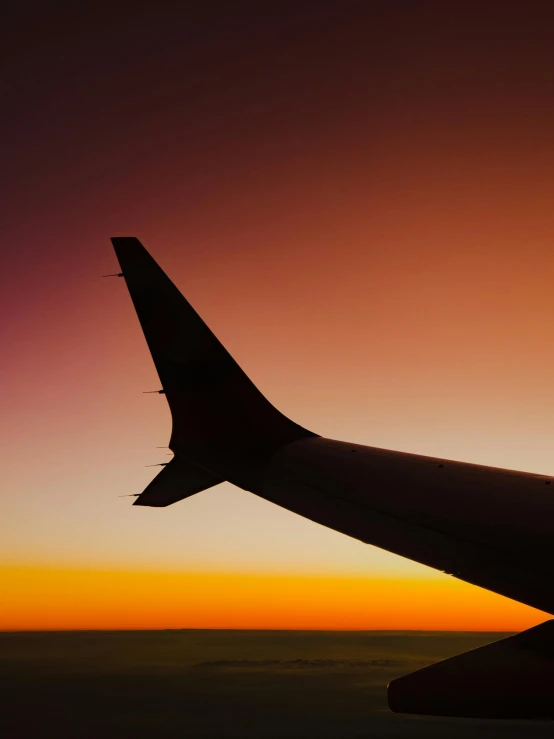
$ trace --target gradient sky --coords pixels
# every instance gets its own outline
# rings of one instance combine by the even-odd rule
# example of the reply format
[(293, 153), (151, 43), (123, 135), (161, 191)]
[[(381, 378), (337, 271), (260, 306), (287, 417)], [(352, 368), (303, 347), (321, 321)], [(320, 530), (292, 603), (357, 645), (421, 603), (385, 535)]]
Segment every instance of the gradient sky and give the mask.
[(41, 4), (10, 8), (5, 23), (2, 135), (3, 210), (0, 309), (3, 345), (1, 413), (0, 575), (9, 606), (0, 611), (0, 628), (50, 628), (202, 626), (376, 628), (522, 628), (543, 620), (543, 614), (325, 529), (226, 483), (167, 509), (134, 508), (122, 494), (141, 492), (158, 469), (143, 466), (163, 461), (171, 424), (165, 398), (141, 393), (159, 383), (124, 283), (100, 277), (118, 269), (108, 237), (137, 235), (263, 392), (284, 413), (323, 436), (411, 452), (554, 475), (554, 249), (554, 28), (551, 2), (403, 2), (151, 4), (151, 9)]

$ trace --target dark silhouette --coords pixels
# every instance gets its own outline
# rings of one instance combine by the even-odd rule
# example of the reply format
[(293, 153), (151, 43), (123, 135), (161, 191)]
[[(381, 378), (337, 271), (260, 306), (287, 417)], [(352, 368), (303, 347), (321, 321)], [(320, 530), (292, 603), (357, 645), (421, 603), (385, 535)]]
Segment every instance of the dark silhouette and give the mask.
[(97, 631), (0, 633), (0, 693), (2, 697), (0, 736), (7, 739), (353, 739), (552, 739), (552, 722), (493, 722), (483, 719), (445, 720), (386, 713), (386, 684), (403, 674), (503, 637), (501, 633), (443, 632), (297, 631), (170, 629), (161, 631)]
[[(111, 239), (171, 410), (173, 426), (169, 447), (176, 455), (138, 498), (133, 505), (166, 506), (225, 480), (321, 524), (554, 615), (551, 561), (554, 550), (554, 502), (549, 477), (362, 446), (322, 438), (285, 417), (262, 395), (136, 238), (122, 237)], [(392, 710), (464, 716), (554, 717), (554, 693), (547, 680), (527, 681), (526, 672), (553, 666), (552, 622), (517, 638), (444, 663), (439, 673), (437, 665), (392, 683), (390, 691)], [(514, 670), (522, 676), (516, 695), (503, 693), (504, 699), (479, 693), (479, 705), (459, 687), (470, 683), (492, 654), (503, 656), (495, 673), (506, 676), (505, 653), (513, 657)], [(528, 654), (531, 641), (534, 659), (517, 658)]]

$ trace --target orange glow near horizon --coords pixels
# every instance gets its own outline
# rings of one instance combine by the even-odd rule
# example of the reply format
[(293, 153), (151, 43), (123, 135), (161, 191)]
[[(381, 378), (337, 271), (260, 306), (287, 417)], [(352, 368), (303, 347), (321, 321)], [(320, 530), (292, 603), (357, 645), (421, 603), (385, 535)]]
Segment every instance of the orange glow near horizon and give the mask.
[(227, 629), (376, 630), (444, 630), (519, 631), (546, 620), (545, 614), (450, 578), (428, 579), (308, 576), (79, 570), (73, 569), (10, 568), (1, 570), (3, 607), (0, 612), (0, 630), (127, 629), (171, 629), (192, 628)]

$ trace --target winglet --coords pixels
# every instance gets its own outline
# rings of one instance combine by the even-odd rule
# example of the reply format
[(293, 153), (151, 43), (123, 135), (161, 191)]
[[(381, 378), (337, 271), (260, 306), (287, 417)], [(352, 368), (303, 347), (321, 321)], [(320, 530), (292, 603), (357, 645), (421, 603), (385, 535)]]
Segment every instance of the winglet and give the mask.
[(217, 477), (254, 492), (258, 489), (270, 458), (285, 444), (315, 435), (284, 416), (259, 391), (139, 241), (134, 237), (116, 237), (112, 242), (172, 413), (173, 427), (170, 448)]

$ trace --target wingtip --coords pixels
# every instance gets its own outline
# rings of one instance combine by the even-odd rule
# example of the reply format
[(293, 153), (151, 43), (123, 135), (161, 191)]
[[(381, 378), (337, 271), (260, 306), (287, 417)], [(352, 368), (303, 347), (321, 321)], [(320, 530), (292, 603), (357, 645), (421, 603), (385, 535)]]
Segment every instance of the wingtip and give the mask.
[(153, 260), (150, 254), (138, 238), (134, 236), (119, 236), (110, 238), (112, 244), (117, 258), (123, 271), (129, 277), (130, 271), (136, 269), (137, 265), (147, 265), (151, 269)]
[(122, 249), (125, 249), (141, 247), (144, 248), (138, 238), (134, 236), (118, 236), (109, 238), (116, 252)]

